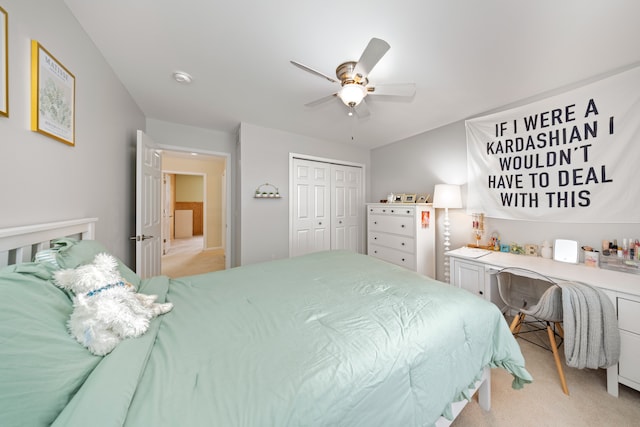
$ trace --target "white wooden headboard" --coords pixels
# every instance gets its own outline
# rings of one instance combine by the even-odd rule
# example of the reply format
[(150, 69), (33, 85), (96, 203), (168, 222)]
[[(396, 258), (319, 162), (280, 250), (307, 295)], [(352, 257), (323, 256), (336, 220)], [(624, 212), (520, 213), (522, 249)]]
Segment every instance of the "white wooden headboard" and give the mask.
[(84, 218), (79, 219), (9, 228), (0, 229), (0, 267), (19, 263), (32, 261), (34, 256), (38, 251), (50, 248), (52, 240), (64, 237), (73, 237), (83, 240), (95, 239), (95, 223), (99, 220), (96, 218)]

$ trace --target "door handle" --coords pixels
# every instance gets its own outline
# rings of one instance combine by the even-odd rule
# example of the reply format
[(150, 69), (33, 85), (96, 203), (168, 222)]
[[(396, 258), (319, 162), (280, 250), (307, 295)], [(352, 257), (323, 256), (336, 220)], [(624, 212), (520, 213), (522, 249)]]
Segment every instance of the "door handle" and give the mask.
[(143, 241), (149, 239), (151, 239), (155, 236), (148, 236), (143, 234), (142, 236), (133, 236), (128, 239), (138, 241)]

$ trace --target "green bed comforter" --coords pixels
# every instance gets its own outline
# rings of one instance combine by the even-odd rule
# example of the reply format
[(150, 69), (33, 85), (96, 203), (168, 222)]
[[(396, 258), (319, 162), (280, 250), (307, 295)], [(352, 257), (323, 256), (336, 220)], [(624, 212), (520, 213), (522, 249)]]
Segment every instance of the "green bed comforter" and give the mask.
[(273, 427), (291, 426), (430, 426), (443, 414), (448, 415), (451, 401), (460, 400), (485, 365), (504, 368), (514, 375), (514, 389), (530, 381), (520, 350), (498, 308), (467, 292), (367, 256), (341, 251), (331, 251), (174, 280), (161, 276), (142, 282), (140, 292), (158, 295), (175, 305), (171, 312), (155, 320), (145, 336), (123, 342), (98, 365), (53, 425), (62, 426), (167, 426)]

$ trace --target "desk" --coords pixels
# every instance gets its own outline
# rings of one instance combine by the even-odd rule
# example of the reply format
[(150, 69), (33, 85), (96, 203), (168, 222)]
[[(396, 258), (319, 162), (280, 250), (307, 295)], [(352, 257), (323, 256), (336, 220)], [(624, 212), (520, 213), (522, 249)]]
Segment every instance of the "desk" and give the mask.
[(623, 384), (640, 391), (640, 275), (584, 266), (584, 264), (568, 264), (544, 258), (498, 252), (474, 253), (462, 248), (444, 253), (451, 258), (450, 269), (450, 283), (474, 293), (490, 301), (503, 308), (504, 304), (498, 295), (495, 273), (506, 267), (524, 268), (538, 272), (556, 281), (575, 281), (591, 285), (602, 289), (612, 301), (616, 310), (621, 341), (620, 363), (607, 369), (607, 391), (614, 396), (618, 396), (618, 383)]

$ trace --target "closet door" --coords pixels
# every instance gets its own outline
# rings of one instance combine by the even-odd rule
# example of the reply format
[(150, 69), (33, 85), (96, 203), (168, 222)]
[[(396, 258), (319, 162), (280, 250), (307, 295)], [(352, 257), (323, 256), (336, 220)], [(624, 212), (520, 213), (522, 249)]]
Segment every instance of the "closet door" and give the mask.
[(360, 231), (362, 204), (362, 197), (361, 193), (362, 185), (362, 168), (352, 166), (340, 165), (331, 165), (332, 214), (331, 219), (331, 249), (344, 249), (361, 253), (361, 240)]
[(330, 249), (331, 243), (330, 227), (331, 223), (330, 197), (331, 177), (329, 164), (301, 159), (294, 159), (293, 168), (294, 179), (293, 204), (293, 226), (291, 250), (293, 256)]

